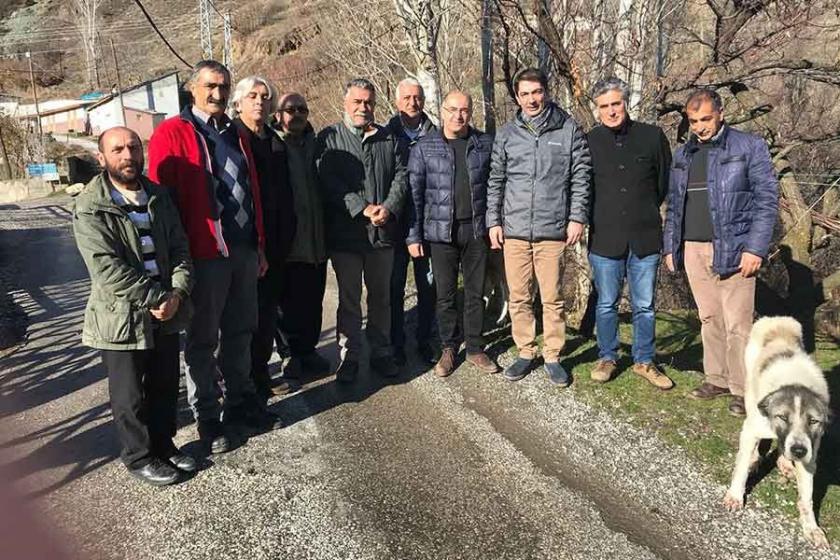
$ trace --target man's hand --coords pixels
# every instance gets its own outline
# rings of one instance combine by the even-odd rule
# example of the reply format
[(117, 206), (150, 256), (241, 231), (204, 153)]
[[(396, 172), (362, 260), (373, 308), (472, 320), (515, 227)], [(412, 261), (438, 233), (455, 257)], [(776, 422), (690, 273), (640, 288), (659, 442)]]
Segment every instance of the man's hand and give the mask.
[(419, 258), (424, 256), (424, 249), (422, 243), (412, 243), (407, 246), (409, 254), (413, 258)]
[(664, 260), (666, 268), (671, 272), (675, 272), (675, 267), (672, 254), (668, 254), (664, 255)]
[(373, 220), (374, 213), (375, 213), (378, 208), (378, 206), (373, 204), (368, 204), (363, 211), (363, 215), (367, 218), (371, 220)]
[(390, 212), (385, 206), (378, 205), (371, 220), (374, 226), (381, 226), (386, 223), (390, 216)]
[(580, 223), (574, 221), (570, 221), (567, 226), (566, 239), (567, 245), (573, 245), (577, 243), (581, 240), (583, 233), (584, 229), (584, 225)]
[(258, 251), (258, 277), (260, 278), (264, 277), (269, 267), (269, 265), (264, 252), (261, 248)]
[(493, 226), (488, 231), (491, 247), (491, 249), (500, 250), (504, 243), (504, 235), (502, 226)]
[(739, 267), (742, 277), (746, 278), (754, 276), (760, 268), (763, 259), (760, 257), (747, 252), (742, 252), (741, 259)]
[(179, 307), (181, 299), (179, 295), (175, 292), (169, 292), (163, 302), (156, 308), (149, 309), (152, 316), (161, 321), (167, 321), (175, 315)]

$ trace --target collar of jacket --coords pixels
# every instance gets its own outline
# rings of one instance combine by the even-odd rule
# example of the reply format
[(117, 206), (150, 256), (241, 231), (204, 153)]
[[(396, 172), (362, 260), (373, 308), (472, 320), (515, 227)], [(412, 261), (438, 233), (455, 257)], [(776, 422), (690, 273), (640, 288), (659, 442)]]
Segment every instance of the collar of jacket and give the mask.
[[(549, 103), (545, 110), (552, 110), (552, 113), (549, 117), (544, 127), (537, 133), (541, 135), (549, 131), (561, 128), (569, 116), (563, 109), (553, 102), (549, 102)], [(521, 107), (516, 114), (515, 120), (518, 126), (530, 131), (530, 129), (524, 120)]]
[[(405, 127), (399, 112), (398, 112), (392, 116), (387, 125), (390, 130), (396, 135), (403, 134)], [(419, 138), (436, 129), (435, 125), (433, 124), (431, 120), (425, 112), (423, 112), (421, 118)]]
[[(473, 146), (477, 144), (481, 135), (483, 134), (481, 131), (469, 125), (468, 127), (467, 135), (463, 138), (467, 140), (467, 146)], [(435, 134), (439, 136), (443, 141), (448, 143), (450, 139), (445, 136), (442, 129), (438, 130), (434, 130), (431, 134)]]
[(272, 152), (283, 152), (285, 149), (284, 139), (280, 132), (266, 123), (263, 124), (260, 133), (255, 133), (238, 117), (233, 120), (233, 124), (239, 129), (240, 133), (250, 140), (253, 137), (263, 140), (270, 139)]
[[(99, 210), (120, 214), (125, 213), (113, 200), (110, 194), (111, 183), (106, 176), (107, 171), (103, 171), (92, 180), (88, 185), (91, 206)], [(148, 200), (148, 205), (151, 206), (153, 201), (158, 195), (158, 187), (141, 174), (138, 178), (138, 181), (147, 194)]]
[(363, 144), (372, 141), (380, 140), (382, 136), (386, 136), (390, 133), (387, 128), (375, 123), (371, 123), (371, 125), (374, 129), (373, 133), (365, 135), (359, 135), (354, 133), (344, 119), (337, 124), (336, 128), (341, 131), (340, 134), (344, 134), (357, 139)]
[(314, 138), (315, 134), (314, 127), (308, 122), (303, 132), (299, 135), (291, 135), (286, 131), (281, 128), (276, 126), (272, 128), (284, 142), (291, 142), (301, 144), (305, 142), (310, 137)]
[[(724, 122), (721, 129), (717, 134), (708, 144), (715, 148), (719, 147), (725, 149), (730, 127)], [(689, 140), (686, 144), (686, 148), (688, 152), (693, 153), (700, 149), (700, 143), (697, 139), (696, 135), (692, 133), (690, 136)]]

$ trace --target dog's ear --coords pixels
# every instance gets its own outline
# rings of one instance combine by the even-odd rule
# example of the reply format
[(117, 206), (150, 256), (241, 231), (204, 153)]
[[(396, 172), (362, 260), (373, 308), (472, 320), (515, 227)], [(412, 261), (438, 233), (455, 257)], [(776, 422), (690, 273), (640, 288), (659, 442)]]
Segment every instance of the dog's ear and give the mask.
[(775, 396), (778, 391), (774, 391), (764, 396), (761, 400), (757, 405), (759, 412), (764, 416), (769, 418), (769, 413), (768, 411), (773, 400), (774, 400)]

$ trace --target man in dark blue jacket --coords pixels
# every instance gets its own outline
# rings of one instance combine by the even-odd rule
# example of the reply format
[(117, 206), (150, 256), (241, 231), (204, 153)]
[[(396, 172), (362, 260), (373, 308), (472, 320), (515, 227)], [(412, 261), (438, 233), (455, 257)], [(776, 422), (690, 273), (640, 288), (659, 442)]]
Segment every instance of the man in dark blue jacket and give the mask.
[(704, 399), (733, 395), (728, 409), (732, 415), (743, 416), (745, 412), (743, 397), (745, 378), (744, 352), (753, 321), (756, 274), (767, 255), (778, 213), (778, 184), (766, 142), (759, 137), (733, 129), (724, 123), (721, 98), (713, 90), (701, 89), (691, 94), (686, 103), (685, 110), (692, 133), (690, 140), (675, 152), (669, 180), (669, 194), (664, 235), (664, 260), (670, 271), (684, 267), (700, 314), (705, 382), (690, 393), (691, 398)]
[(429, 243), (433, 270), (436, 278), (438, 323), (442, 346), (441, 356), (434, 370), (437, 376), (446, 377), (454, 371), (457, 351), (460, 344), (458, 329), (456, 296), (459, 267), (463, 269), (464, 304), (463, 336), (466, 343), (466, 359), (484, 373), (496, 373), (499, 367), (486, 355), (482, 336), (483, 304), (482, 294), (488, 250), (485, 225), (487, 182), (489, 176), (492, 141), (489, 136), (469, 126), (472, 110), (472, 98), (461, 91), (452, 91), (445, 97), (442, 108), (442, 132), (434, 131), (423, 137), (412, 150), (409, 160), (409, 177), (414, 208), (414, 220), (407, 238), (408, 251), (414, 259), (425, 255), (424, 242)]

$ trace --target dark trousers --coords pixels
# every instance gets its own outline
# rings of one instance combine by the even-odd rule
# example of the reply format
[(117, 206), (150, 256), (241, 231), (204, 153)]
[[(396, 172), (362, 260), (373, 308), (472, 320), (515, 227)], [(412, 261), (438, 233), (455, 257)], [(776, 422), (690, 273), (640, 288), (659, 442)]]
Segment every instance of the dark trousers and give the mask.
[(417, 307), (418, 319), (416, 337), (417, 343), (427, 343), (431, 336), (435, 307), (435, 287), (428, 257), (412, 259), (408, 253), (406, 244), (398, 240), (394, 248), (394, 256), (390, 290), (391, 310), (391, 341), (393, 346), (401, 348), (405, 346), (406, 337), (404, 323), (405, 290), (407, 278), (409, 262), (413, 262), (413, 271), (417, 296)]
[(486, 242), (484, 238), (474, 239), (473, 228), (470, 222), (456, 222), (453, 231), (453, 243), (430, 243), (431, 259), (435, 277), (437, 296), (437, 312), (438, 328), (443, 348), (458, 348), (460, 341), (458, 325), (457, 293), (459, 267), (463, 271), (464, 305), (463, 334), (468, 353), (482, 352), (485, 342), (482, 335), (484, 306), (483, 297), (483, 289), (488, 251)]
[(172, 441), (177, 429), (177, 404), (180, 372), (179, 359), (179, 334), (162, 335), (156, 332), (154, 336), (154, 348), (149, 350), (101, 350), (101, 358), (108, 374), (111, 409), (119, 440), (122, 446), (121, 459), (129, 469), (141, 468), (154, 457), (167, 458), (175, 449)]
[(253, 335), (251, 342), (251, 378), (257, 390), (263, 392), (270, 390), (271, 382), (268, 366), (273, 350), (278, 320), (278, 308), (282, 286), (283, 271), (278, 265), (270, 266), (264, 277), (259, 279), (257, 283), (257, 328)]
[(326, 287), (327, 263), (313, 264), (298, 262), (286, 262), (280, 300), (280, 307), (282, 311), (281, 329), (288, 343), (291, 356), (298, 357), (314, 352), (321, 334), (323, 310), (323, 301)]

